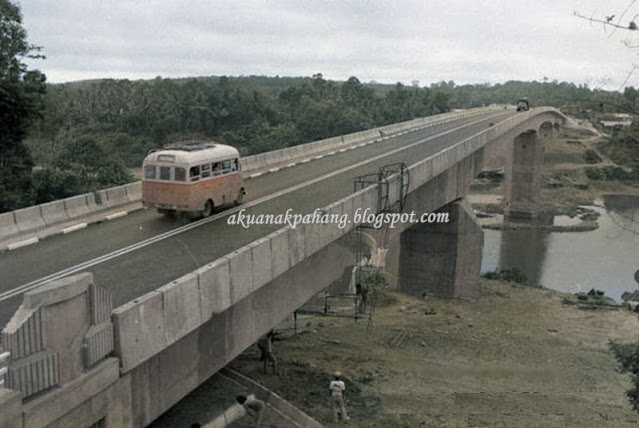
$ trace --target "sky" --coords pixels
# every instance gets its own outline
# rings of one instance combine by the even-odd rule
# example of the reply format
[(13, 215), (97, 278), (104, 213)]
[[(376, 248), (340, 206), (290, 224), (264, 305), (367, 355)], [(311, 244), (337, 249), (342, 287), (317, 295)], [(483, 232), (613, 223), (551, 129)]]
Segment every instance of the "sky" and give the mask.
[(496, 84), (510, 80), (565, 81), (608, 90), (620, 90), (626, 85), (639, 87), (639, 70), (629, 75), (635, 64), (639, 65), (639, 48), (628, 47), (624, 42), (639, 44), (639, 31), (615, 30), (574, 16), (573, 12), (596, 18), (615, 15), (613, 22), (626, 26), (639, 12), (639, 0), (534, 0), (193, 0), (189, 1), (129, 0), (19, 0), (30, 43), (42, 47), (46, 60), (28, 61), (30, 67), (42, 70), (51, 84), (98, 78), (144, 79), (220, 75), (311, 76), (320, 72), (326, 79), (344, 81), (353, 75), (363, 82), (416, 84), (423, 86), (442, 81), (453, 81), (457, 84), (480, 83)]

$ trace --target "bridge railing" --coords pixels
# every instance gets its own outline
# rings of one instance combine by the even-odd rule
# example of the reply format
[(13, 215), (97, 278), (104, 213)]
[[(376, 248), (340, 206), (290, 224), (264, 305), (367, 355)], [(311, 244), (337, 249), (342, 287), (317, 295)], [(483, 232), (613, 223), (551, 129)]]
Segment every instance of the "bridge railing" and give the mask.
[(456, 118), (475, 115), (487, 110), (483, 108), (464, 110), (463, 112), (451, 112), (438, 115), (425, 117), (357, 132), (349, 134), (267, 152), (245, 157), (240, 160), (244, 174), (249, 176), (255, 172), (268, 168), (273, 165), (284, 164), (308, 157), (344, 148), (366, 141), (392, 136), (400, 133), (419, 130), (437, 123), (444, 123)]

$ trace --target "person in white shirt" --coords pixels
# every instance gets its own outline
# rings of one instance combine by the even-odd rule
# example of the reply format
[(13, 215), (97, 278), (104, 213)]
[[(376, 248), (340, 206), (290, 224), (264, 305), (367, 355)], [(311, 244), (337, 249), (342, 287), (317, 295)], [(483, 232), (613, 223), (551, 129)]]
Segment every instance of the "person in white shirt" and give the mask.
[(341, 378), (341, 373), (338, 371), (334, 373), (334, 379), (330, 382), (329, 387), (335, 423), (338, 423), (340, 414), (341, 414), (341, 419), (344, 421), (351, 419), (347, 415), (344, 399), (345, 385), (344, 381)]
[(244, 395), (240, 395), (235, 398), (239, 404), (243, 406), (247, 414), (251, 416), (252, 422), (251, 426), (257, 428), (261, 427), (262, 420), (264, 415), (266, 405), (263, 401), (256, 398), (248, 397)]

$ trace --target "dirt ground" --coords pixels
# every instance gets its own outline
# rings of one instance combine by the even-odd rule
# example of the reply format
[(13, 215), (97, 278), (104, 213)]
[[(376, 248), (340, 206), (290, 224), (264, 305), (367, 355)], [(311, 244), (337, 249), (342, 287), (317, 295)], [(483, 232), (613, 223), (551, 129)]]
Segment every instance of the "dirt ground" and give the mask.
[(298, 318), (298, 327), (304, 331), (274, 344), (282, 368), (280, 375), (264, 374), (255, 354), (248, 352), (231, 366), (275, 391), (327, 426), (332, 426), (332, 415), (329, 407), (328, 384), (334, 371), (340, 369), (346, 380), (350, 426), (369, 427), (472, 427), (496, 426), (519, 427), (614, 427), (637, 426), (639, 417), (628, 404), (625, 392), (630, 386), (629, 375), (617, 372), (618, 364), (609, 349), (609, 340), (625, 342), (639, 340), (639, 316), (624, 309), (587, 310), (564, 303), (565, 294), (545, 289), (487, 280), (482, 283), (482, 297), (475, 302), (435, 298), (419, 299), (392, 292), (396, 301), (384, 307), (376, 307), (371, 320), (313, 316)]

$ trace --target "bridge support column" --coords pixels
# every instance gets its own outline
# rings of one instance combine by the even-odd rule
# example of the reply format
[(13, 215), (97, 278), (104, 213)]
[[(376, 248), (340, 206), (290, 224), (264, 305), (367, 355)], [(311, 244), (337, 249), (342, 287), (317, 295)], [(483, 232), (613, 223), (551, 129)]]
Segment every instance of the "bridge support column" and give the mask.
[(524, 222), (547, 223), (546, 215), (541, 211), (539, 198), (542, 181), (542, 171), (544, 151), (544, 140), (534, 131), (529, 131), (521, 134), (514, 139), (513, 148), (507, 155), (505, 170), (506, 179), (505, 186), (505, 195), (506, 207), (504, 213), (504, 220), (508, 222)]
[(419, 224), (405, 230), (400, 236), (399, 285), (400, 290), (417, 296), (432, 295), (447, 297), (474, 299), (480, 297), (480, 276), (483, 242), (483, 230), (476, 221), (471, 207), (464, 198), (449, 204), (438, 211), (449, 213), (449, 223)]

